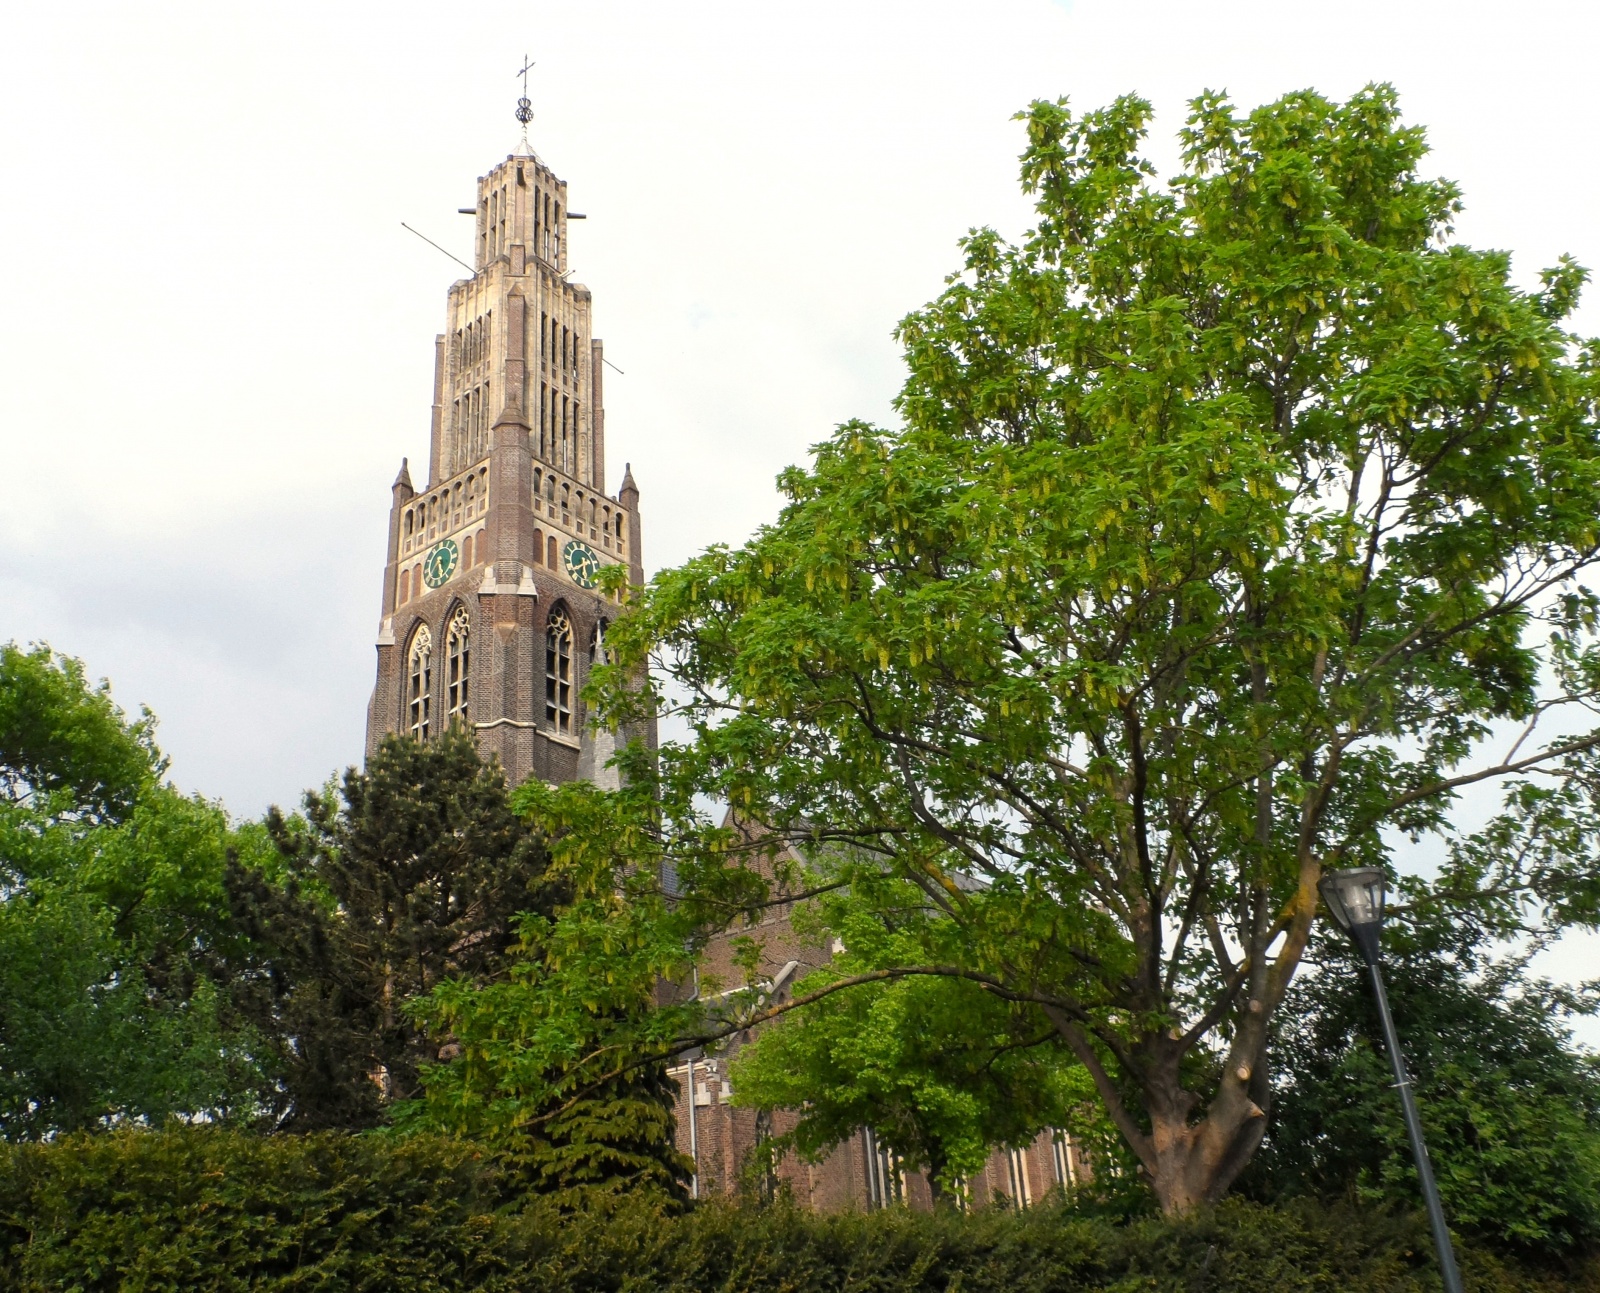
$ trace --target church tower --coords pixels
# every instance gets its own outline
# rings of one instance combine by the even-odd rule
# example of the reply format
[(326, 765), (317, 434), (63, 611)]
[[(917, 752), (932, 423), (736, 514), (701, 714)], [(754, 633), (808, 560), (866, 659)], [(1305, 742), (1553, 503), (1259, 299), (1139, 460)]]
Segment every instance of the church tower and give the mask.
[[(620, 739), (654, 732), (612, 734), (586, 716), (580, 695), (618, 605), (593, 586), (601, 566), (623, 564), (633, 584), (643, 583), (637, 487), (626, 469), (616, 495), (607, 494), (601, 344), (593, 335), (590, 291), (567, 277), (569, 210), (567, 187), (528, 146), (525, 134), (517, 151), (477, 181), (476, 223), (474, 273), (448, 289), (446, 331), (436, 338), (430, 457), (426, 485), (417, 490), (404, 461), (393, 487), (377, 655), (377, 678), (368, 713), (367, 754), (391, 731), (426, 739), (456, 722), (471, 726), (485, 756), (496, 754), (512, 786), (533, 775), (554, 783), (583, 777), (614, 785), (615, 772), (604, 767)], [(517, 114), (525, 124), (531, 116), (525, 94)]]

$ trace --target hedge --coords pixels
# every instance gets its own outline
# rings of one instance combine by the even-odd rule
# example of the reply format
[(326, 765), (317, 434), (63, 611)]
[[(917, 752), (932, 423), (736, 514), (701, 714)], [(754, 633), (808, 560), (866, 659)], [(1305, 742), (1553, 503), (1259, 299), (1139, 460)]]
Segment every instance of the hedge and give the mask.
[[(355, 1293), (646, 1293), (1136, 1293), (1345, 1293), (1430, 1293), (1438, 1288), (1425, 1226), (1418, 1217), (1308, 1204), (1275, 1209), (1236, 1201), (1182, 1224), (1150, 1219), (1121, 1223), (1046, 1205), (1024, 1213), (811, 1215), (790, 1207), (712, 1203), (679, 1215), (665, 1200), (584, 1195), (521, 1198), (497, 1163), (458, 1141), (330, 1136), (259, 1138), (205, 1128), (155, 1133), (124, 1132), (0, 1149), (0, 1287), (20, 1293), (116, 1290), (131, 1293), (340, 1290)], [(1477, 1293), (1600, 1292), (1600, 1260), (1535, 1267), (1475, 1247), (1461, 1252), (1468, 1288)]]

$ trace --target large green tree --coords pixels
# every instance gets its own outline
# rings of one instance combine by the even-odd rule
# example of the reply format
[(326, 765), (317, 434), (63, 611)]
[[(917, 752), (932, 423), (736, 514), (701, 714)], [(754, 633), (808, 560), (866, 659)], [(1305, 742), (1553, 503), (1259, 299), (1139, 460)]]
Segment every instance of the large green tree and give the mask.
[[(1566, 918), (1592, 919), (1593, 909), (1537, 884), (1592, 868), (1593, 834), (1571, 824), (1585, 809), (1595, 735), (1565, 718), (1596, 696), (1596, 599), (1583, 583), (1599, 555), (1596, 348), (1563, 331), (1586, 274), (1565, 260), (1529, 291), (1512, 282), (1509, 257), (1452, 240), (1457, 188), (1426, 176), (1423, 131), (1401, 123), (1393, 91), (1375, 86), (1340, 104), (1306, 91), (1243, 114), (1212, 93), (1194, 100), (1182, 137), (1180, 173), (1161, 183), (1139, 152), (1151, 111), (1136, 97), (1078, 117), (1059, 101), (1030, 107), (1021, 180), (1038, 204), (1036, 226), (1016, 244), (978, 230), (942, 295), (900, 325), (908, 371), (896, 430), (848, 423), (782, 479), (783, 514), (739, 549), (718, 548), (656, 578), (609, 638), (618, 659), (600, 697), (615, 717), (646, 704), (678, 709), (693, 737), (661, 747), (659, 848), (675, 858), (689, 896), (737, 861), (704, 812), (707, 799), (728, 801), (766, 832), (835, 846), (832, 882), (889, 874), (915, 884), (953, 929), (892, 973), (962, 978), (1041, 1011), (1086, 1070), (1165, 1209), (1179, 1213), (1220, 1197), (1259, 1147), (1273, 1093), (1270, 1035), (1317, 918), (1317, 881), (1326, 868), (1390, 861), (1395, 838), (1441, 831), (1463, 787), (1544, 776), (1539, 877), (1487, 839), (1459, 902), (1510, 889), (1557, 898)], [(641, 696), (636, 681), (648, 663), (658, 690)]]
[(210, 969), (234, 944), (224, 881), (230, 859), (260, 859), (270, 851), (263, 832), (233, 827), (220, 807), (178, 793), (161, 778), (165, 767), (148, 714), (130, 720), (113, 702), (107, 684), (90, 684), (80, 663), (47, 649), (0, 645), (0, 1135), (18, 1140), (126, 1122), (158, 1124), (170, 1116), (252, 1120), (270, 1097), (269, 1043), (236, 1012)]

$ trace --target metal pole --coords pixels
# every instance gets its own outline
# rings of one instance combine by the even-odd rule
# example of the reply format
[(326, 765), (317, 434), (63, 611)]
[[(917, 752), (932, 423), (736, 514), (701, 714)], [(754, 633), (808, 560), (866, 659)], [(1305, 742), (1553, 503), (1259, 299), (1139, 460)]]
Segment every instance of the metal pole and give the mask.
[(1379, 965), (1374, 957), (1365, 957), (1370, 972), (1386, 1043), (1401, 1100), (1405, 1122), (1433, 1235), (1441, 1278), (1445, 1293), (1463, 1293), (1463, 1287), (1454, 1256), (1452, 1243), (1424, 1140), (1412, 1087), (1402, 1056)]

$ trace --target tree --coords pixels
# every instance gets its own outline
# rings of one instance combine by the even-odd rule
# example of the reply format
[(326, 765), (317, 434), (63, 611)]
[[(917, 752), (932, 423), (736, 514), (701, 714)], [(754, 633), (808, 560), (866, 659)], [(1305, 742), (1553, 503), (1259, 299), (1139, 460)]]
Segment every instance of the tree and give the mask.
[[(777, 521), (736, 550), (717, 548), (657, 577), (613, 628), (597, 697), (614, 721), (669, 696), (693, 737), (660, 749), (660, 849), (692, 877), (729, 865), (702, 806), (720, 798), (775, 835), (840, 846), (839, 883), (889, 874), (915, 884), (962, 935), (895, 973), (962, 978), (1043, 1012), (1076, 1058), (1170, 1214), (1222, 1196), (1259, 1147), (1272, 1101), (1271, 1031), (1311, 935), (1323, 869), (1388, 860), (1393, 834), (1438, 832), (1462, 787), (1545, 775), (1586, 803), (1597, 735), (1580, 730), (1544, 740), (1540, 719), (1595, 697), (1597, 598), (1583, 585), (1597, 558), (1596, 348), (1563, 332), (1586, 274), (1565, 259), (1531, 292), (1512, 284), (1508, 257), (1450, 241), (1457, 188), (1422, 176), (1424, 134), (1400, 123), (1394, 91), (1374, 86), (1342, 104), (1301, 92), (1243, 115), (1209, 92), (1191, 104), (1177, 178), (1162, 186), (1138, 151), (1151, 111), (1136, 97), (1078, 118), (1062, 102), (1031, 105), (1021, 179), (1038, 204), (1036, 227), (1015, 245), (984, 229), (965, 239), (965, 264), (938, 299), (899, 326), (908, 369), (897, 430), (848, 423), (779, 481), (789, 501)], [(1487, 840), (1488, 869), (1462, 903), (1526, 877)], [(1517, 727), (1502, 753), (1485, 747), (1507, 723)], [(634, 682), (649, 664), (657, 690), (641, 697)]]
[(557, 909), (524, 914), (505, 974), (488, 984), (448, 978), (410, 1004), (408, 1015), (428, 1035), (450, 1037), (453, 1052), (446, 1061), (421, 1069), (422, 1097), (396, 1110), (405, 1128), (471, 1137), (494, 1147), (535, 1190), (572, 1189), (610, 1194), (646, 1189), (682, 1205), (693, 1164), (675, 1150), (674, 1086), (662, 1061), (678, 1035), (699, 1015), (694, 1003), (663, 999), (663, 983), (682, 976), (693, 953), (689, 928), (660, 892), (657, 872), (632, 864), (644, 839), (638, 825), (649, 815), (649, 796), (635, 776), (612, 794), (582, 783), (553, 788), (531, 780), (514, 792), (513, 804), (549, 849), (551, 885), (563, 894)]
[(92, 822), (124, 817), (132, 808), (140, 792), (158, 780), (166, 765), (154, 741), (155, 719), (146, 709), (138, 720), (129, 721), (111, 697), (109, 683), (90, 684), (80, 662), (39, 645), (28, 651), (9, 643), (0, 645), (0, 794), (7, 805)]
[[(945, 978), (883, 980), (822, 998), (809, 1009), (778, 1018), (739, 1051), (730, 1071), (736, 1104), (798, 1112), (797, 1126), (772, 1144), (770, 1153), (792, 1146), (813, 1161), (866, 1126), (910, 1168), (926, 1170), (936, 1198), (960, 1193), (963, 1181), (980, 1173), (993, 1147), (1029, 1144), (1046, 1128), (1078, 1127), (1095, 1095), (1081, 1067), (1066, 1053), (1055, 1030), (1037, 1009), (998, 998), (973, 981)], [(927, 928), (939, 913), (929, 911), (921, 889), (891, 880), (869, 896), (860, 890), (830, 896), (821, 913), (824, 931), (838, 938), (844, 950), (794, 986), (799, 995), (814, 994), (843, 979), (912, 962), (941, 931)], [(886, 911), (896, 913), (892, 928), (881, 922)]]
[[(1489, 954), (1485, 929), (1475, 922), (1445, 919), (1425, 902), (1392, 922), (1384, 966), (1389, 992), (1418, 1095), (1435, 1171), (1452, 1226), (1533, 1253), (1593, 1244), (1600, 1236), (1600, 1062), (1574, 1050), (1560, 1016), (1575, 1009), (1593, 1013), (1600, 1001), (1529, 978), (1526, 965), (1532, 948), (1496, 959)], [(1288, 1080), (1273, 1108), (1265, 1152), (1250, 1170), (1252, 1192), (1269, 1197), (1302, 1194), (1419, 1204), (1415, 1175), (1367, 978), (1344, 945), (1314, 942), (1318, 970), (1295, 981), (1275, 1043)]]
[(372, 1126), (384, 1119), (388, 1104), (420, 1095), (419, 1066), (437, 1060), (442, 1043), (410, 1019), (405, 1006), (448, 979), (482, 985), (503, 975), (521, 913), (548, 911), (559, 895), (543, 882), (547, 859), (538, 838), (512, 811), (499, 765), (482, 761), (470, 732), (455, 727), (429, 743), (398, 735), (385, 740), (362, 771), (347, 769), (340, 788), (306, 794), (303, 817), (270, 812), (266, 826), (282, 857), (283, 875), (272, 878), (242, 867), (229, 874), (234, 918), (248, 936), (246, 958), (232, 974), (260, 1027), (278, 1040), (284, 1077), (283, 1126), (295, 1129)]
[(256, 1115), (270, 1087), (261, 1037), (240, 1020), (209, 971), (209, 962), (231, 941), (223, 879), (229, 857), (260, 857), (266, 845), (260, 831), (234, 829), (219, 806), (181, 795), (160, 779), (164, 766), (149, 713), (130, 721), (112, 701), (107, 684), (90, 685), (80, 663), (41, 647), (28, 650), (0, 645), (0, 1133), (8, 1139), (30, 1139), (128, 1121), (158, 1124), (173, 1116), (247, 1121)]

